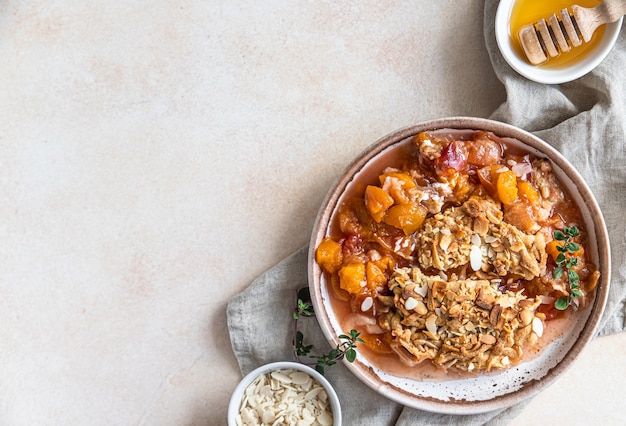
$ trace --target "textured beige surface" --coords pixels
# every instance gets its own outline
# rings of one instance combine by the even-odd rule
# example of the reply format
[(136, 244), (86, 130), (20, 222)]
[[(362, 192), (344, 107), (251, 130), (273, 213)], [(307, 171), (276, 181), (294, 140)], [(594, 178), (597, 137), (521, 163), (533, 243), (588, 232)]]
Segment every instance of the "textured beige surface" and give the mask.
[[(351, 158), (370, 143), (394, 129), (427, 119), (452, 115), (488, 116), (506, 97), (491, 69), (482, 34), (483, 1), (400, 2), (184, 1), (0, 1), (0, 343), (0, 423), (9, 425), (58, 424), (180, 425), (223, 424), (229, 397), (240, 376), (226, 331), (225, 303), (261, 272), (307, 242), (316, 211), (329, 185)], [(515, 423), (619, 424), (626, 414), (621, 383), (626, 381), (626, 335), (595, 340), (564, 378), (536, 398)]]

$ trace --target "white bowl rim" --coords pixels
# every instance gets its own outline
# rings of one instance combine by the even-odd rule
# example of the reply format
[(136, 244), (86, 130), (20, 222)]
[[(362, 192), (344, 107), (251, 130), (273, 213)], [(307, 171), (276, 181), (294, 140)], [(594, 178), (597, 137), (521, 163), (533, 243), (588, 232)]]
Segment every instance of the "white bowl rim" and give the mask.
[(576, 169), (555, 148), (531, 133), (512, 125), (488, 119), (473, 117), (447, 117), (423, 122), (397, 130), (376, 141), (358, 155), (327, 193), (315, 222), (309, 246), (308, 261), (308, 270), (310, 293), (318, 321), (325, 336), (333, 345), (339, 343), (336, 333), (330, 325), (328, 314), (324, 307), (320, 290), (314, 285), (316, 278), (321, 275), (321, 270), (315, 261), (315, 248), (325, 235), (327, 229), (320, 224), (327, 223), (343, 190), (351, 180), (352, 172), (359, 170), (373, 158), (388, 147), (404, 140), (422, 131), (441, 129), (470, 129), (490, 131), (500, 136), (514, 138), (539, 151), (564, 171), (577, 184), (589, 210), (596, 218), (593, 228), (598, 240), (598, 255), (600, 263), (596, 266), (603, 272), (597, 288), (593, 304), (589, 309), (590, 315), (579, 334), (577, 340), (557, 364), (544, 376), (539, 380), (532, 379), (517, 391), (481, 401), (444, 401), (420, 397), (383, 385), (371, 368), (359, 362), (359, 357), (354, 363), (344, 363), (363, 383), (392, 400), (410, 407), (437, 413), (462, 415), (483, 413), (509, 407), (535, 395), (550, 385), (564, 372), (569, 368), (572, 362), (596, 334), (608, 298), (611, 272), (610, 251), (608, 233), (602, 213), (595, 197)]
[(604, 60), (611, 50), (619, 35), (624, 17), (613, 23), (607, 24), (603, 37), (594, 52), (590, 52), (583, 60), (575, 63), (571, 66), (559, 68), (545, 68), (532, 65), (518, 55), (512, 47), (509, 32), (509, 17), (515, 0), (501, 0), (496, 11), (495, 24), (495, 31), (496, 41), (503, 58), (516, 72), (532, 81), (545, 84), (557, 84), (569, 82), (579, 78), (590, 72)]
[(331, 409), (333, 413), (333, 426), (341, 426), (342, 422), (341, 404), (336, 392), (331, 384), (324, 376), (314, 369), (306, 365), (293, 361), (277, 361), (259, 366), (244, 376), (238, 384), (232, 394), (229, 402), (227, 418), (229, 426), (236, 426), (235, 418), (239, 412), (242, 398), (244, 393), (247, 388), (259, 375), (273, 371), (283, 369), (295, 369), (306, 373), (315, 379), (325, 388), (331, 405)]

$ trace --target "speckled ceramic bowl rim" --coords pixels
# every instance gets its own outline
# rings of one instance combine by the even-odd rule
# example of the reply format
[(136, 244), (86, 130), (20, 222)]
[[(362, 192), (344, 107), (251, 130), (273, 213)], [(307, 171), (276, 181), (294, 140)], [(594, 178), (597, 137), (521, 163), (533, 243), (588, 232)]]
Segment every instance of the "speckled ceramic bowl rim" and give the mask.
[(340, 401), (334, 389), (328, 380), (318, 372), (312, 368), (296, 362), (283, 361), (279, 361), (260, 366), (249, 373), (239, 382), (232, 394), (229, 404), (227, 417), (229, 426), (236, 426), (235, 418), (239, 412), (244, 393), (248, 386), (260, 375), (283, 369), (295, 369), (306, 373), (318, 381), (324, 388), (328, 396), (333, 414), (333, 426), (341, 426), (342, 422), (342, 417)]
[(519, 74), (535, 82), (547, 84), (557, 84), (569, 82), (581, 77), (590, 72), (604, 60), (611, 50), (619, 35), (622, 24), (623, 18), (613, 23), (607, 24), (603, 36), (598, 45), (581, 60), (566, 67), (550, 68), (534, 66), (527, 62), (524, 58), (520, 57), (513, 47), (511, 39), (509, 26), (511, 11), (516, 0), (501, 0), (498, 6), (495, 19), (495, 34), (498, 47), (506, 62)]
[(309, 248), (308, 261), (309, 287), (317, 319), (326, 338), (334, 345), (338, 343), (337, 332), (331, 325), (332, 312), (322, 294), (321, 282), (322, 272), (315, 260), (315, 248), (326, 235), (330, 219), (345, 188), (352, 181), (354, 174), (360, 170), (372, 159), (386, 149), (407, 139), (422, 131), (442, 129), (469, 129), (490, 131), (499, 136), (517, 139), (539, 155), (548, 157), (556, 167), (561, 169), (576, 187), (590, 217), (585, 218), (585, 225), (590, 234), (595, 233), (597, 245), (591, 248), (595, 255), (594, 261), (602, 274), (589, 315), (572, 346), (567, 349), (560, 360), (555, 360), (556, 365), (546, 367), (546, 374), (538, 379), (531, 379), (524, 383), (520, 389), (485, 400), (457, 400), (449, 401), (415, 395), (395, 386), (389, 386), (369, 363), (362, 362), (358, 356), (354, 363), (345, 363), (349, 370), (368, 386), (388, 398), (407, 406), (432, 412), (451, 414), (475, 414), (506, 408), (533, 396), (553, 383), (560, 375), (564, 373), (581, 351), (595, 335), (608, 297), (611, 273), (609, 240), (607, 230), (600, 208), (590, 189), (576, 170), (559, 152), (547, 143), (530, 133), (508, 124), (486, 119), (470, 117), (449, 117), (424, 122), (398, 130), (382, 138), (364, 150), (348, 167), (328, 193), (320, 209), (314, 226)]

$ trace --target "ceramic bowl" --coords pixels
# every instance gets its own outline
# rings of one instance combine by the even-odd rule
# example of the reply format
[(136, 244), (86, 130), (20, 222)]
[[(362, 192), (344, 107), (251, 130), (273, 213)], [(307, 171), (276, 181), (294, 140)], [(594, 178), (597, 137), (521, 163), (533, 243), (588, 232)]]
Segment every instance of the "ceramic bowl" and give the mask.
[(228, 414), (228, 426), (237, 426), (236, 418), (239, 413), (247, 388), (260, 376), (283, 370), (294, 370), (305, 373), (318, 382), (325, 390), (333, 417), (332, 426), (341, 426), (342, 422), (341, 408), (339, 399), (335, 391), (332, 386), (325, 377), (315, 370), (305, 365), (295, 362), (273, 362), (259, 367), (247, 374), (239, 383), (233, 392), (229, 403)]
[(607, 24), (602, 38), (594, 49), (579, 60), (559, 67), (553, 67), (541, 65), (537, 66), (531, 65), (523, 55), (520, 48), (514, 45), (515, 41), (511, 38), (509, 21), (515, 0), (501, 0), (498, 7), (495, 20), (495, 33), (498, 46), (506, 62), (521, 75), (535, 82), (547, 84), (556, 84), (568, 82), (581, 77), (590, 72), (604, 60), (617, 40), (622, 24), (623, 17), (611, 24)]
[(379, 159), (395, 147), (410, 140), (420, 132), (441, 129), (467, 129), (488, 131), (506, 139), (508, 143), (528, 151), (537, 156), (550, 159), (557, 177), (570, 193), (581, 211), (588, 239), (586, 248), (601, 275), (592, 305), (581, 311), (564, 335), (553, 340), (537, 357), (498, 372), (443, 381), (422, 381), (394, 375), (390, 367), (378, 367), (360, 352), (354, 363), (346, 363), (347, 368), (365, 384), (383, 396), (407, 406), (436, 413), (461, 414), (475, 414), (504, 408), (515, 404), (536, 394), (554, 382), (570, 365), (595, 334), (608, 296), (610, 277), (609, 239), (601, 211), (592, 193), (580, 175), (562, 155), (548, 144), (530, 133), (510, 125), (485, 119), (466, 117), (453, 117), (434, 120), (398, 130), (375, 142), (362, 152), (348, 167), (328, 193), (321, 207), (313, 230), (309, 252), (309, 287), (317, 319), (325, 336), (333, 346), (339, 343), (337, 335), (345, 333), (331, 304), (329, 284), (315, 260), (315, 249), (330, 232), (333, 215), (341, 201), (343, 194), (353, 189), (355, 178), (372, 166), (381, 171), (382, 165)]

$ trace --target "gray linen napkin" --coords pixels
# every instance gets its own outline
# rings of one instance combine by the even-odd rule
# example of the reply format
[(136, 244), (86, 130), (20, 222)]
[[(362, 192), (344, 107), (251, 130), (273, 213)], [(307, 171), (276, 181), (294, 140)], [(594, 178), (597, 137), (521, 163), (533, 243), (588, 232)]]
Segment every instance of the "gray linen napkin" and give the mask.
[(625, 330), (626, 290), (626, 255), (623, 249), (626, 245), (626, 222), (623, 215), (626, 210), (626, 80), (623, 73), (626, 68), (626, 25), (622, 27), (617, 43), (604, 61), (590, 73), (572, 82), (559, 85), (547, 85), (535, 83), (519, 76), (505, 61), (498, 51), (494, 34), (495, 13), (498, 1), (488, 0), (486, 4), (484, 25), (486, 42), (493, 66), (498, 77), (505, 85), (507, 100), (492, 114), (491, 118), (509, 123), (534, 133), (560, 151), (574, 166), (588, 183), (601, 208), (610, 234), (612, 273), (610, 296), (600, 326), (600, 336)]
[[(626, 67), (626, 31), (622, 30), (617, 44), (607, 59), (593, 72), (573, 82), (560, 85), (541, 85), (527, 80), (515, 73), (501, 57), (496, 45), (493, 26), (498, 0), (487, 0), (484, 25), (486, 42), (496, 74), (506, 87), (507, 101), (496, 110), (491, 118), (510, 123), (533, 132), (554, 146), (568, 158), (588, 182), (602, 208), (614, 248), (626, 247), (626, 222), (620, 217), (626, 209), (626, 83), (621, 74)], [(230, 301), (227, 312), (231, 343), (243, 374), (266, 362), (293, 359), (291, 346), (292, 330), (291, 317), (295, 304), (297, 290), (307, 286), (307, 248), (304, 247), (261, 275), (245, 290)], [(508, 409), (485, 414), (466, 416), (442, 415), (407, 408), (381, 397), (354, 377), (345, 366), (339, 364), (331, 368), (327, 377), (340, 395), (354, 395), (350, 398), (341, 398), (344, 425), (461, 425), (506, 424), (520, 413), (526, 402)], [(624, 331), (626, 289), (626, 254), (618, 249), (612, 252), (613, 274), (609, 299), (601, 325), (600, 335)], [(298, 327), (304, 333), (306, 342), (325, 352), (329, 346), (314, 318), (303, 318)]]

